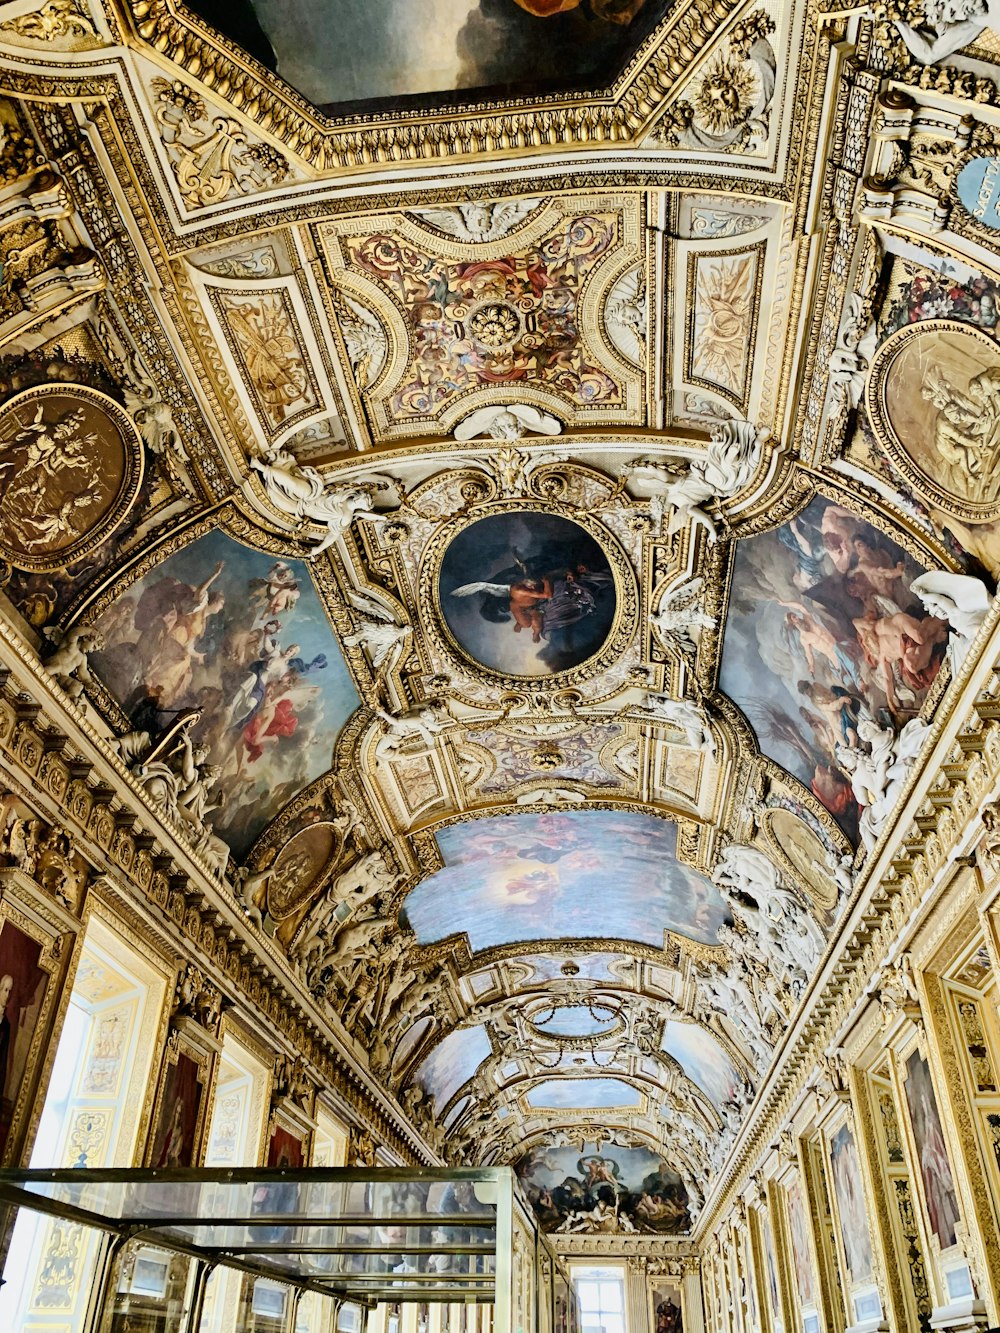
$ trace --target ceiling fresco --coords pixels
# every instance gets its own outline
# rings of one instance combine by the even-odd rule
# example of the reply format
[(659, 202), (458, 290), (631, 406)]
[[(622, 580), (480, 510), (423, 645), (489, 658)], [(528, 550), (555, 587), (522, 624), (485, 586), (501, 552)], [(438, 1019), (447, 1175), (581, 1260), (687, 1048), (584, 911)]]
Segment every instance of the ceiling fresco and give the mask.
[(466, 98), (505, 97), (607, 85), (670, 6), (662, 0), (428, 0), (417, 23), (405, 0), (240, 0), (222, 5), (215, 0), (196, 0), (191, 8), (318, 106), (333, 110), (336, 104), (413, 99), (423, 104), (460, 91)]
[(881, 531), (835, 501), (818, 498), (780, 528), (738, 546), (734, 570), (727, 635), (720, 676), (720, 687), (750, 715), (765, 752), (804, 781), (852, 839), (857, 837), (858, 806), (840, 751), (858, 744), (858, 720), (867, 715), (897, 727), (918, 714), (943, 660), (948, 634), (940, 620), (928, 615), (909, 585), (926, 570)]
[[(345, 344), (377, 434), (390, 437), (429, 431), (439, 422), (455, 423), (459, 405), (495, 401), (500, 386), (528, 387), (563, 420), (569, 413), (596, 420), (640, 420), (640, 377), (593, 318), (607, 294), (624, 269), (640, 259), (640, 211), (635, 200), (606, 196), (543, 203), (529, 200), (505, 212), (473, 206), (418, 210), (394, 219), (391, 231), (346, 223), (324, 224), (321, 234), (334, 288), (367, 313), (367, 334), (352, 333)], [(361, 370), (361, 344), (380, 341), (386, 344), (378, 373), (367, 358)], [(641, 301), (632, 300), (639, 307), (637, 335), (646, 337)]]
[(585, 1234), (624, 1229), (665, 1234), (687, 1230), (690, 1222), (687, 1195), (680, 1176), (648, 1149), (623, 1145), (613, 1141), (584, 1144), (582, 1149), (554, 1147), (530, 1151), (515, 1166), (520, 1181), (546, 1228), (558, 1232)]
[(104, 646), (94, 654), (94, 672), (124, 711), (133, 733), (160, 734), (181, 715), (195, 714), (187, 734), (210, 766), (208, 821), (238, 855), (243, 854), (270, 819), (309, 782), (328, 769), (339, 729), (358, 705), (358, 697), (305, 563), (275, 559), (216, 531), (208, 532), (155, 565), (94, 620)]
[[(462, 923), (474, 951), (527, 939), (566, 938), (620, 938), (662, 947), (664, 932), (671, 931), (710, 943), (718, 927), (730, 919), (722, 897), (706, 877), (676, 861), (674, 827), (669, 823), (638, 812), (570, 811), (496, 818), (449, 826), (436, 836), (445, 867), (419, 884), (406, 899), (406, 916), (421, 943), (442, 939)], [(617, 888), (610, 898), (600, 890), (612, 877)]]
[[(972, 664), (1000, 570), (997, 488), (1000, 278), (976, 220), (948, 195), (949, 261), (926, 231), (965, 160), (944, 83), (896, 62), (935, 151), (900, 185), (882, 117), (822, 146), (820, 49), (871, 20), (856, 10), (817, 30), (802, 5), (706, 5), (697, 0), (486, 0), (421, 8), (398, 0), (266, 0), (195, 8), (233, 40), (219, 40), (182, 7), (81, 0), (78, 22), (41, 40), (27, 0), (0, 28), (0, 485), (0, 614), (120, 783), (145, 808), (245, 950), (279, 971), (302, 1023), (334, 1035), (388, 1115), (406, 1118), (428, 1161), (515, 1163), (545, 1225), (569, 1234), (685, 1231), (695, 1224), (758, 1109), (774, 1099), (782, 1043), (809, 1021), (814, 992)], [(936, 183), (923, 212), (905, 202)]]

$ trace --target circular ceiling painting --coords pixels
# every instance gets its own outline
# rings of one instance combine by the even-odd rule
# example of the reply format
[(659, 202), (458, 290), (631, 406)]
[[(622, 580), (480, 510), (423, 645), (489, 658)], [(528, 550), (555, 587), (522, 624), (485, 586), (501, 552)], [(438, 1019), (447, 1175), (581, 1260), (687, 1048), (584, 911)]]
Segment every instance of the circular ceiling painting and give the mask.
[(878, 437), (907, 480), (933, 502), (975, 520), (995, 517), (1000, 496), (1000, 345), (978, 327), (956, 321), (929, 320), (906, 326), (886, 340), (879, 352), (868, 383), (868, 405)]
[(455, 647), (477, 665), (509, 677), (544, 678), (573, 670), (599, 654), (615, 627), (618, 608), (618, 584), (607, 549), (581, 523), (547, 511), (519, 508), (485, 516), (465, 526), (448, 544), (439, 569), (438, 594), (440, 612)]
[(130, 418), (112, 399), (86, 386), (68, 385), (55, 390), (47, 386), (30, 389), (10, 400), (0, 411), (0, 529), (3, 533), (2, 555), (18, 568), (43, 571), (61, 570), (96, 547), (121, 522), (135, 498), (141, 481), (143, 456), (141, 442)]

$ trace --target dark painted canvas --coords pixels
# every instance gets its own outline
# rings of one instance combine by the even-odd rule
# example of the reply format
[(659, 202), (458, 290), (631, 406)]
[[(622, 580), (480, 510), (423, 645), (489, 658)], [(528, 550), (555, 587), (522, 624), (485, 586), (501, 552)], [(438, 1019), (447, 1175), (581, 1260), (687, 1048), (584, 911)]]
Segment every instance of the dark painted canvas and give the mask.
[(5, 1150), (15, 1110), (28, 1067), (36, 1030), (49, 976), (39, 965), (41, 950), (39, 944), (8, 921), (0, 929), (0, 1158)]
[(450, 544), (442, 563), (438, 590), (444, 620), (458, 646), (475, 662), (502, 673), (528, 677), (544, 677), (576, 667), (600, 650), (612, 626), (616, 602), (613, 572), (601, 547), (581, 526), (561, 516), (527, 510), (487, 516), (462, 531)]
[(183, 1053), (167, 1069), (160, 1101), (158, 1122), (153, 1137), (149, 1164), (154, 1168), (182, 1168), (195, 1166), (196, 1137), (203, 1087), (197, 1062)]
[(404, 99), (440, 101), (457, 92), (467, 101), (475, 90), (501, 95), (603, 87), (610, 83), (670, 6), (665, 0), (423, 0), (415, 7), (412, 0), (191, 0), (191, 8), (277, 73), (317, 106)]

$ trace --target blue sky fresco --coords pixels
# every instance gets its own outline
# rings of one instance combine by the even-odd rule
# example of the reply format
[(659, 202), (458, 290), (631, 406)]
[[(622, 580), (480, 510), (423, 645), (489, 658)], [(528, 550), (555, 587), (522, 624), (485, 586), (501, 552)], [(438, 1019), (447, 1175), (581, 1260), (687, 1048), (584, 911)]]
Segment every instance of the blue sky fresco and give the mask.
[(708, 878), (676, 862), (676, 828), (671, 822), (633, 811), (593, 810), (497, 817), (449, 826), (436, 834), (445, 867), (420, 883), (407, 898), (404, 911), (421, 944), (434, 942), (459, 931), (467, 931), (473, 952), (514, 941), (554, 938), (620, 938), (662, 947), (666, 929), (706, 943), (714, 943), (718, 927), (729, 919), (724, 901)]
[(528, 1105), (537, 1109), (602, 1109), (621, 1106), (636, 1107), (640, 1104), (640, 1092), (634, 1087), (618, 1079), (596, 1078), (572, 1079), (563, 1078), (548, 1080), (532, 1087), (527, 1094)]
[(428, 1055), (417, 1071), (416, 1080), (426, 1092), (433, 1096), (438, 1112), (491, 1054), (491, 1046), (485, 1027), (479, 1026), (454, 1030)]
[(661, 1048), (679, 1062), (687, 1076), (703, 1090), (717, 1108), (736, 1096), (740, 1087), (740, 1079), (730, 1059), (718, 1041), (700, 1025), (667, 1019)]

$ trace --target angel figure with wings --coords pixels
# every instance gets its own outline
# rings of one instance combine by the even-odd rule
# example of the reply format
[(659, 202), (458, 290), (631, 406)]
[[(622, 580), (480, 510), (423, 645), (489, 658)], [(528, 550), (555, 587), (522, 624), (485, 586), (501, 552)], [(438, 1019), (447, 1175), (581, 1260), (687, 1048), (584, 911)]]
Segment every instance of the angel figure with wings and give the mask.
[(481, 613), (488, 619), (506, 619), (508, 613), (513, 622), (512, 628), (516, 634), (529, 629), (533, 643), (541, 643), (545, 622), (544, 615), (545, 605), (553, 597), (553, 586), (550, 578), (546, 576), (541, 578), (521, 577), (510, 583), (475, 581), (455, 589), (452, 595), (462, 598), (485, 593), (486, 599), (481, 606)]

